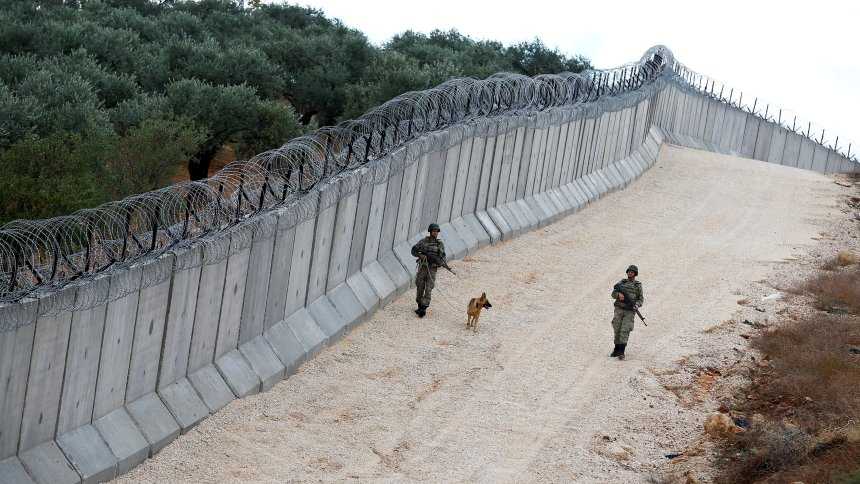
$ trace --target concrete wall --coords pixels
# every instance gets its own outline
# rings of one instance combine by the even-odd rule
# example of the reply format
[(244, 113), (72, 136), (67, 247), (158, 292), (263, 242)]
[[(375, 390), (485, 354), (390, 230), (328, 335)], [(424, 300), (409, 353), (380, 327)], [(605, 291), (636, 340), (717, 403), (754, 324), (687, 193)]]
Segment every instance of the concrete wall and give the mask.
[(848, 159), (840, 153), (770, 121), (702, 94), (675, 82), (668, 82), (666, 87), (660, 95), (661, 103), (656, 123), (666, 134), (669, 141), (675, 144), (826, 173), (860, 173), (860, 163)]
[[(23, 312), (31, 323), (0, 334), (0, 482), (97, 482), (126, 472), (234, 399), (267, 390), (380, 307), (409, 288), (416, 270), (409, 249), (425, 232), (428, 222), (439, 222), (451, 260), (575, 212), (605, 193), (624, 187), (654, 164), (665, 135), (671, 142), (826, 172), (856, 169), (856, 164), (795, 134), (667, 82), (661, 82), (623, 98), (520, 116), (482, 119), (424, 136), (365, 166), (327, 181), (302, 199), (196, 243), (133, 267), (113, 270), (89, 284), (0, 309)], [(74, 313), (51, 313), (53, 298), (89, 298), (93, 291), (107, 291), (126, 296), (93, 299), (111, 302)]]

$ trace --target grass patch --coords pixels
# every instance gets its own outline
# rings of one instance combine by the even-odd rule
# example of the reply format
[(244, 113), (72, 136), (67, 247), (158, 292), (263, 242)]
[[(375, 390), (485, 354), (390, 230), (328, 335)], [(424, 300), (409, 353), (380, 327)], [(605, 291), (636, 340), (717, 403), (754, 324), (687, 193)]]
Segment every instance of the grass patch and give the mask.
[(759, 368), (752, 390), (758, 397), (759, 407), (754, 411), (776, 418), (791, 417), (805, 429), (816, 432), (848, 415), (860, 416), (860, 356), (852, 352), (852, 348), (860, 347), (860, 322), (855, 318), (822, 315), (817, 317), (813, 316), (773, 328), (752, 339), (751, 345), (762, 352), (769, 361), (769, 366)]
[(825, 311), (835, 313), (851, 313), (856, 314), (860, 313), (860, 270), (855, 268), (836, 272), (821, 272), (796, 288), (791, 292), (806, 292), (815, 298), (816, 308)]
[(837, 255), (829, 259), (822, 265), (821, 269), (827, 271), (835, 271), (841, 268), (858, 264), (858, 256), (852, 252), (848, 251), (840, 251)]
[[(839, 316), (820, 314), (786, 322), (751, 338), (751, 345), (763, 354), (768, 363), (754, 368), (751, 384), (741, 393), (757, 398), (739, 400), (736, 411), (752, 416), (748, 430), (729, 437), (724, 443), (722, 473), (716, 481), (721, 483), (792, 482), (856, 482), (860, 462), (860, 367), (860, 318), (853, 315)], [(817, 281), (812, 287), (822, 287)]]

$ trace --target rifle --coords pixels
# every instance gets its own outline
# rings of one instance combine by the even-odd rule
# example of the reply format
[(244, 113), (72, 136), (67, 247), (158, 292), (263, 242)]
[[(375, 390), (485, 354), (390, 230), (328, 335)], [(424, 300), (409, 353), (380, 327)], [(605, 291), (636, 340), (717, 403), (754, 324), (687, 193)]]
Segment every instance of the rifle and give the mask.
[(647, 326), (647, 324), (644, 317), (639, 310), (637, 305), (633, 302), (633, 297), (625, 291), (624, 291), (619, 282), (613, 288), (615, 292), (618, 292), (624, 295), (624, 301), (621, 302), (627, 310), (634, 311), (636, 315), (638, 315), (644, 325)]
[(449, 266), (446, 260), (434, 254), (423, 254), (429, 263), (430, 262), (437, 266), (444, 268), (453, 274), (457, 275)]

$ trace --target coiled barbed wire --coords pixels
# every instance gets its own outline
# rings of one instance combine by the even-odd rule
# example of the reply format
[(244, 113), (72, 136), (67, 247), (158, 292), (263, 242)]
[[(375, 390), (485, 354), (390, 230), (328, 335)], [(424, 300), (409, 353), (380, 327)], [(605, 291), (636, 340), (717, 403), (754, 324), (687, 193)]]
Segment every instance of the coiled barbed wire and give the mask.
[[(535, 76), (499, 73), (482, 80), (470, 78), (451, 79), (431, 89), (405, 93), (352, 120), (318, 130), (246, 160), (232, 162), (209, 179), (180, 183), (65, 216), (42, 220), (17, 220), (0, 227), (0, 332), (34, 320), (38, 315), (91, 308), (169, 279), (171, 271), (220, 262), (230, 255), (250, 247), (255, 237), (265, 238), (311, 218), (320, 210), (357, 191), (363, 183), (380, 183), (428, 153), (452, 147), (467, 137), (500, 134), (528, 125), (539, 127), (629, 107), (653, 93), (669, 80), (762, 117), (761, 113), (714, 92), (714, 84), (677, 62), (668, 47), (654, 46), (639, 61), (611, 69)], [(821, 145), (825, 142), (799, 130), (783, 125)], [(770, 118), (766, 109), (763, 119), (783, 123)], [(838, 142), (829, 148), (838, 151)]]
[[(259, 215), (277, 208), (294, 214), (295, 223), (313, 216), (320, 204), (328, 205), (337, 201), (337, 197), (356, 189), (362, 178), (339, 176), (388, 157), (384, 167), (371, 168), (370, 179), (387, 177), (445, 141), (448, 137), (430, 135), (462, 124), (463, 129), (454, 129), (451, 139), (475, 130), (467, 124), (484, 118), (529, 115), (557, 108), (584, 105), (636, 91), (660, 78), (674, 60), (669, 50), (660, 45), (649, 50), (639, 62), (610, 69), (534, 76), (500, 73), (486, 79), (454, 78), (430, 89), (405, 93), (354, 119), (304, 135), (246, 160), (231, 162), (208, 180), (184, 182), (68, 215), (44, 220), (17, 220), (0, 227), (0, 304), (8, 304), (61, 291), (89, 295), (66, 297), (74, 302), (52, 302), (52, 311), (71, 308), (80, 309), (162, 281), (163, 277), (143, 277), (139, 284), (124, 284), (122, 288), (74, 291), (109, 271), (130, 272), (145, 261), (176, 253), (193, 243), (203, 246), (201, 258), (175, 258), (175, 264), (215, 264), (236, 250), (250, 246), (252, 234), (278, 223), (276, 218)], [(331, 182), (347, 183), (338, 190), (320, 190)]]

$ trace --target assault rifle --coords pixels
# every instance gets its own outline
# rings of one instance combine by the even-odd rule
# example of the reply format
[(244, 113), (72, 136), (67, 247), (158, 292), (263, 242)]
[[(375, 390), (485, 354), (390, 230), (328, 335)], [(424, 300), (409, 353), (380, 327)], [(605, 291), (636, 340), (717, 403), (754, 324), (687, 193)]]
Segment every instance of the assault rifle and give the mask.
[(435, 254), (420, 254), (424, 255), (428, 262), (440, 267), (444, 268), (453, 274), (457, 275), (449, 266), (445, 259)]
[(647, 326), (647, 324), (644, 317), (639, 310), (636, 304), (632, 295), (631, 295), (623, 289), (620, 283), (616, 283), (613, 289), (616, 292), (618, 292), (624, 295), (624, 300), (620, 302), (624, 305), (624, 309), (634, 311), (636, 315), (638, 315), (644, 325)]

